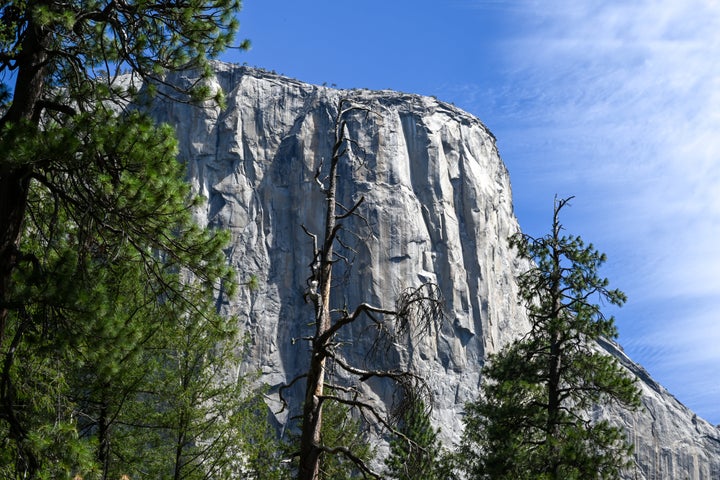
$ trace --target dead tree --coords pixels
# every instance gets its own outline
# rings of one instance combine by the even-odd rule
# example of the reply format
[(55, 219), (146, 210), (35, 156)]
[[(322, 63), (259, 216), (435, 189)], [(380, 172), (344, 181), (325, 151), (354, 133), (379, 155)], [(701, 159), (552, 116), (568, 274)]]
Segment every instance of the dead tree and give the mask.
[(362, 382), (372, 378), (379, 378), (393, 382), (399, 389), (401, 401), (398, 407), (420, 396), (429, 396), (429, 390), (421, 377), (404, 369), (378, 370), (355, 367), (343, 357), (335, 335), (361, 319), (370, 323), (378, 334), (378, 341), (393, 342), (413, 332), (427, 331), (443, 317), (439, 288), (434, 284), (426, 284), (405, 291), (399, 296), (393, 309), (362, 303), (351, 310), (346, 307), (334, 310), (331, 306), (332, 279), (334, 264), (344, 258), (333, 250), (344, 221), (352, 216), (357, 216), (364, 197), (348, 208), (339, 203), (337, 197), (338, 164), (344, 159), (350, 162), (358, 145), (347, 135), (347, 117), (359, 113), (368, 115), (372, 113), (369, 108), (341, 100), (338, 105), (334, 126), (334, 141), (328, 176), (321, 177), (322, 163), (314, 176), (325, 197), (326, 211), (324, 230), (320, 237), (302, 226), (313, 242), (313, 254), (305, 299), (314, 305), (315, 331), (310, 340), (310, 364), (306, 373), (294, 379), (283, 388), (288, 388), (304, 377), (306, 382), (300, 437), (298, 480), (318, 480), (320, 473), (321, 455), (343, 455), (357, 466), (365, 476), (380, 477), (346, 447), (323, 445), (321, 435), (323, 402), (338, 402), (355, 409), (365, 418), (381, 428), (404, 437), (393, 426), (392, 415), (381, 413), (363, 398), (359, 390), (352, 385), (329, 384), (326, 380), (326, 365), (329, 359), (348, 375)]

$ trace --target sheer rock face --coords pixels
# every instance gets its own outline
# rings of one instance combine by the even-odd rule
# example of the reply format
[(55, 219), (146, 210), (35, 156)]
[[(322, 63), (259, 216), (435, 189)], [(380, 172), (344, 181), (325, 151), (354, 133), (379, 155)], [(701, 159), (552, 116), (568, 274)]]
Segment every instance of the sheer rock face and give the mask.
[(682, 404), (663, 387), (651, 378), (646, 370), (628, 358), (616, 344), (602, 342), (601, 346), (616, 357), (636, 377), (642, 393), (642, 409), (634, 413), (623, 411), (613, 405), (598, 408), (598, 414), (613, 419), (627, 430), (635, 449), (636, 468), (625, 477), (628, 479), (658, 480), (671, 479), (696, 479), (711, 480), (720, 478), (720, 429), (700, 418)]
[[(211, 86), (225, 91), (227, 108), (222, 110), (209, 104), (203, 108), (156, 99), (152, 104), (153, 116), (175, 126), (180, 140), (180, 159), (186, 162), (191, 183), (208, 201), (197, 217), (206, 225), (230, 229), (233, 241), (226, 253), (241, 282), (257, 279), (257, 288), (242, 288), (238, 296), (220, 302), (227, 315), (234, 315), (251, 340), (248, 361), (236, 373), (259, 371), (273, 392), (303, 372), (308, 360), (307, 336), (312, 333), (313, 308), (304, 301), (312, 253), (312, 240), (302, 229), (321, 234), (324, 216), (323, 198), (315, 173), (322, 182), (332, 150), (334, 119), (341, 98), (367, 109), (349, 115), (347, 137), (356, 142), (354, 156), (342, 160), (338, 188), (340, 202), (348, 208), (364, 196), (360, 216), (346, 221), (340, 251), (351, 263), (337, 263), (334, 307), (352, 309), (362, 301), (392, 308), (399, 292), (427, 281), (438, 283), (445, 299), (446, 320), (424, 336), (414, 336), (373, 355), (364, 354), (373, 344), (374, 332), (360, 325), (342, 334), (345, 356), (359, 365), (407, 365), (426, 378), (434, 396), (434, 417), (448, 443), (459, 439), (464, 403), (475, 398), (479, 387), (479, 373), (484, 357), (527, 329), (524, 310), (519, 306), (514, 278), (525, 267), (509, 248), (507, 238), (519, 229), (513, 213), (509, 175), (495, 147), (494, 137), (479, 120), (454, 107), (434, 99), (388, 91), (338, 90), (306, 84), (246, 67), (216, 64)], [(637, 449), (639, 468), (627, 478), (720, 478), (720, 432), (685, 408), (612, 345), (607, 345), (639, 378), (644, 394), (645, 411), (635, 414), (605, 412), (627, 425)], [(394, 400), (387, 384), (368, 382), (359, 385), (381, 408)], [(302, 401), (301, 382), (287, 392), (291, 415), (297, 413)], [(182, 85), (194, 79), (179, 74), (169, 81)], [(329, 366), (330, 375), (343, 376), (339, 369)], [(277, 418), (284, 423), (287, 410)]]

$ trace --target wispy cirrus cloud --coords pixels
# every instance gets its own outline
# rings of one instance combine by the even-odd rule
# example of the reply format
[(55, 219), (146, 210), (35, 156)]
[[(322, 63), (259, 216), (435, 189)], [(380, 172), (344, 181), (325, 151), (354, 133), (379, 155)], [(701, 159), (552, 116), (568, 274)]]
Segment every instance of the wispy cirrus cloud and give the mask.
[(610, 258), (602, 273), (629, 295), (629, 303), (617, 313), (621, 337), (627, 351), (683, 401), (714, 423), (720, 423), (719, 395), (707, 383), (719, 384), (720, 260), (716, 245), (720, 236), (720, 26), (720, 4), (715, 0), (466, 0), (354, 3), (323, 0), (310, 10), (300, 3), (287, 0), (276, 2), (247, 2), (241, 35), (253, 38), (255, 49), (237, 58), (312, 82), (336, 82), (343, 87), (389, 88), (436, 95), (477, 115), (495, 132), (500, 151), (510, 170), (516, 211), (526, 232), (536, 235), (546, 233), (554, 194), (577, 196), (564, 218), (567, 230), (594, 242)]
[[(502, 36), (494, 40), (494, 54), (502, 57), (502, 68), (492, 85), (457, 85), (447, 87), (453, 99), (486, 120), (499, 138), (500, 151), (510, 168), (517, 212), (524, 228), (532, 233), (544, 233), (550, 201), (555, 193), (578, 196), (566, 223), (569, 230), (597, 243), (612, 259), (603, 273), (629, 294), (630, 304), (618, 314), (622, 344), (663, 383), (682, 389), (673, 393), (716, 423), (720, 422), (719, 388), (708, 388), (708, 384), (720, 385), (720, 258), (717, 245), (720, 240), (720, 61), (720, 3), (708, 0), (583, 1), (573, 2), (527, 0), (514, 2), (503, 13), (506, 25)], [(463, 4), (492, 14), (501, 8), (496, 2), (468, 1)]]

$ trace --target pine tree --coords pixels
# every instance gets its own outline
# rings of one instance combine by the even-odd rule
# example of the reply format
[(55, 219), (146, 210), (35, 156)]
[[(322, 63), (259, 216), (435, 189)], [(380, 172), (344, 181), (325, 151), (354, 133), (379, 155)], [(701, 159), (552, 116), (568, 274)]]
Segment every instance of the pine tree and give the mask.
[[(220, 96), (201, 81), (186, 91), (158, 87), (169, 70), (193, 67), (209, 75), (208, 62), (230, 43), (237, 28), (238, 0), (213, 0), (188, 2), (12, 0), (0, 5), (0, 78), (15, 82), (0, 89), (0, 360), (0, 475), (4, 478), (81, 475), (107, 477), (118, 420), (142, 382), (171, 364), (146, 362), (149, 347), (160, 348), (159, 327), (171, 325), (196, 314), (209, 318), (208, 313), (194, 310), (195, 298), (212, 299), (220, 285), (232, 291), (233, 275), (226, 266), (222, 250), (228, 235), (199, 228), (189, 214), (200, 200), (191, 194), (182, 165), (177, 162), (174, 134), (168, 126), (157, 126), (144, 114), (123, 109), (129, 103), (157, 93), (190, 102)], [(130, 72), (128, 77), (119, 78), (122, 69)]]
[(551, 234), (538, 238), (517, 234), (510, 240), (522, 257), (535, 262), (535, 266), (520, 276), (518, 282), (522, 298), (527, 308), (531, 325), (530, 332), (490, 357), (483, 371), (484, 384), (481, 398), (467, 406), (466, 428), (460, 452), (462, 468), (471, 478), (486, 479), (538, 478), (543, 479), (615, 479), (627, 464), (632, 450), (623, 431), (604, 420), (593, 418), (593, 405), (610, 402), (633, 408), (639, 405), (639, 392), (630, 376), (612, 356), (600, 350), (594, 340), (615, 338), (617, 334), (613, 318), (605, 316), (593, 299), (619, 306), (626, 300), (622, 291), (608, 289), (608, 280), (598, 276), (597, 270), (607, 258), (577, 236), (563, 235), (559, 215), (570, 199), (556, 200)]
[[(339, 480), (361, 478), (366, 475), (348, 455), (343, 455), (332, 451), (336, 449), (346, 451), (354, 458), (365, 463), (371, 462), (375, 455), (375, 451), (368, 441), (368, 425), (360, 419), (353, 417), (351, 408), (339, 402), (329, 402), (323, 409), (323, 420), (320, 435), (321, 441), (326, 450), (321, 453), (318, 459), (318, 480)], [(296, 471), (298, 467), (297, 451), (301, 441), (300, 432), (290, 431), (287, 442), (283, 445), (286, 457), (295, 457), (290, 467)]]
[(422, 400), (418, 399), (408, 406), (403, 412), (397, 429), (403, 436), (395, 436), (390, 443), (390, 454), (386, 460), (388, 477), (399, 480), (438, 480), (442, 478), (439, 471), (442, 454), (437, 432), (430, 423), (430, 413)]
[(165, 326), (170, 331), (158, 336), (144, 353), (144, 360), (154, 367), (128, 405), (121, 410), (117, 421), (114, 455), (115, 473), (126, 473), (132, 477), (165, 478), (188, 480), (212, 478), (259, 478), (258, 468), (272, 472), (277, 446), (272, 444), (275, 434), (267, 421), (267, 409), (258, 390), (251, 388), (250, 378), (235, 378), (230, 374), (242, 361), (242, 352), (237, 349), (238, 342), (231, 334), (230, 319), (186, 316), (177, 327), (173, 322)]
[[(148, 287), (141, 283), (142, 272), (122, 277), (114, 276), (116, 292), (122, 292), (112, 312), (105, 312), (96, 330), (78, 337), (85, 359), (80, 369), (65, 371), (65, 376), (72, 380), (68, 393), (81, 417), (79, 423), (81, 438), (96, 446), (98, 469), (102, 478), (118, 478), (124, 474), (134, 478), (204, 479), (209, 478), (256, 478), (258, 467), (272, 471), (276, 447), (273, 443), (275, 435), (267, 421), (267, 408), (261, 400), (260, 392), (250, 387), (252, 379), (230, 375), (243, 360), (242, 342), (237, 339), (233, 318), (218, 315), (208, 296), (200, 294), (164, 298), (162, 302), (139, 304), (127, 298), (129, 292), (136, 292), (135, 299), (145, 298), (137, 289)], [(107, 328), (114, 322), (119, 328)]]
[[(374, 456), (375, 452), (369, 443), (361, 421), (353, 417), (350, 410), (347, 406), (332, 402), (323, 411), (324, 416), (321, 436), (323, 444), (331, 450), (338, 447), (347, 448), (354, 457), (365, 463), (369, 462)], [(356, 464), (344, 456), (328, 452), (321, 455), (320, 464), (320, 478), (324, 480), (349, 480), (360, 477), (364, 474), (359, 470)]]

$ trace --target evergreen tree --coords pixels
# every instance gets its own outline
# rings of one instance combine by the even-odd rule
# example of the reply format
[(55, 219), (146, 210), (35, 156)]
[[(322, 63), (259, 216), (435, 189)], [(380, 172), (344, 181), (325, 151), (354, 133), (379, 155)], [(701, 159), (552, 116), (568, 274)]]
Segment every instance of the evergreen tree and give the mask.
[(593, 299), (616, 305), (624, 304), (625, 296), (621, 291), (608, 289), (608, 280), (598, 276), (597, 270), (607, 258), (591, 245), (587, 245), (578, 237), (563, 234), (558, 215), (570, 199), (555, 201), (552, 232), (540, 238), (517, 234), (510, 240), (521, 256), (536, 263), (518, 278), (520, 293), (528, 311), (531, 324), (530, 332), (491, 357), (483, 370), (484, 383), (481, 398), (467, 406), (466, 428), (460, 452), (461, 467), (471, 478), (502, 479), (534, 478), (545, 479), (615, 479), (628, 463), (631, 449), (622, 430), (592, 416), (593, 405), (612, 401), (627, 407), (639, 406), (639, 392), (630, 376), (613, 357), (600, 350), (594, 340), (615, 338), (617, 334), (613, 318), (605, 316)]
[[(322, 443), (330, 450), (340, 447), (348, 449), (354, 457), (365, 463), (369, 462), (374, 456), (374, 449), (369, 445), (367, 436), (363, 430), (362, 422), (351, 415), (350, 408), (340, 403), (330, 402), (323, 411), (324, 419), (321, 435)], [(346, 456), (333, 454), (329, 452), (321, 454), (320, 463), (320, 478), (324, 480), (349, 480), (357, 478), (363, 475), (355, 463), (349, 460)]]
[[(223, 248), (228, 235), (199, 228), (189, 213), (198, 202), (185, 182), (172, 129), (155, 125), (146, 115), (121, 109), (144, 94), (161, 94), (188, 101), (214, 97), (221, 101), (221, 92), (212, 92), (202, 80), (186, 91), (158, 88), (168, 70), (193, 67), (208, 75), (208, 61), (229, 44), (237, 28), (238, 0), (203, 0), (190, 2), (11, 0), (0, 5), (0, 78), (15, 85), (2, 84), (0, 112), (0, 476), (7, 479), (81, 475), (104, 478), (111, 474), (120, 447), (121, 419), (132, 417), (130, 407), (158, 393), (146, 388), (150, 379), (162, 377), (167, 388), (192, 364), (178, 361), (184, 355), (200, 359), (199, 370), (211, 365), (212, 352), (171, 348), (168, 342), (199, 334), (186, 323), (199, 320), (208, 327), (214, 320), (210, 301), (221, 286), (231, 292), (234, 277), (225, 264)], [(209, 335), (202, 348), (229, 334), (222, 326)], [(189, 403), (167, 404), (162, 414), (183, 410)], [(201, 444), (195, 440), (181, 444), (191, 449)], [(120, 80), (120, 71), (130, 72)]]
[(418, 399), (403, 410), (397, 430), (405, 437), (395, 436), (390, 443), (390, 454), (386, 460), (388, 477), (399, 480), (438, 480), (442, 478), (439, 470), (441, 461), (441, 446), (437, 437), (438, 432), (433, 428), (430, 422), (430, 413), (422, 400)]
[[(15, 364), (9, 372), (18, 387), (16, 399), (26, 407), (19, 411), (29, 431), (28, 447), (43, 461), (37, 476), (82, 473), (85, 478), (118, 478), (123, 474), (153, 478), (207, 478), (211, 473), (221, 477), (278, 478), (264, 475), (276, 469), (274, 434), (266, 421), (267, 411), (257, 392), (250, 389), (247, 379), (224, 376), (242, 361), (232, 319), (218, 316), (212, 294), (213, 286), (193, 281), (171, 264), (158, 264), (158, 277), (147, 276), (146, 265), (134, 250), (121, 246), (114, 249), (113, 261), (109, 261), (98, 244), (89, 249), (82, 279), (76, 276), (77, 264), (61, 240), (51, 247), (59, 260), (53, 270), (69, 269), (67, 285), (53, 293), (50, 280), (38, 286), (26, 281), (23, 297), (40, 305), (29, 313), (42, 314), (47, 303), (74, 300), (77, 309), (58, 311), (53, 338), (34, 332), (18, 343), (18, 353), (30, 361)], [(16, 457), (10, 454), (1, 466), (5, 479), (20, 476)], [(71, 222), (63, 222), (64, 235), (76, 229)], [(7, 437), (2, 451), (11, 453), (13, 445)]]
[[(367, 463), (374, 458), (375, 452), (368, 442), (367, 425), (361, 420), (353, 417), (351, 408), (341, 403), (335, 402), (329, 402), (323, 409), (323, 422), (320, 435), (321, 443), (325, 449), (319, 456), (318, 480), (347, 480), (355, 478), (365, 477), (366, 473), (360, 470), (355, 462), (351, 460), (350, 455), (361, 462)], [(283, 445), (286, 457), (293, 458), (292, 470), (297, 470), (298, 464), (297, 451), (301, 441), (301, 436), (299, 432), (291, 432), (287, 442)], [(338, 454), (341, 450), (347, 452), (348, 455)]]
[[(251, 379), (230, 374), (242, 361), (243, 351), (236, 335), (233, 318), (224, 318), (217, 314), (207, 295), (168, 297), (158, 304), (139, 305), (127, 298), (129, 292), (137, 291), (142, 279), (141, 275), (115, 278), (125, 298), (117, 302), (115, 310), (104, 315), (100, 326), (105, 329), (81, 336), (83, 343), (91, 343), (93, 347), (81, 349), (87, 359), (78, 371), (68, 370), (65, 376), (75, 380), (67, 393), (75, 402), (75, 410), (80, 413), (80, 438), (95, 444), (101, 478), (115, 479), (126, 473), (132, 478), (185, 479), (228, 478), (257, 478), (259, 466), (272, 472), (276, 448), (273, 442), (275, 435), (266, 419), (267, 411), (259, 392), (250, 387)], [(107, 329), (110, 319), (118, 319), (119, 329)], [(117, 345), (113, 348), (107, 348), (110, 341)]]

